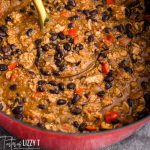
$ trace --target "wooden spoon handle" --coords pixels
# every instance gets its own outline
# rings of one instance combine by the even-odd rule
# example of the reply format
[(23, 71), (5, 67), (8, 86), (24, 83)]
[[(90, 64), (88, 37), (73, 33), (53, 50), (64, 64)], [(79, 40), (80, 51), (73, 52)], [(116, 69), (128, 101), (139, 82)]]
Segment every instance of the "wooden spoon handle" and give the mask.
[(39, 15), (39, 19), (41, 28), (43, 29), (44, 26), (47, 21), (49, 21), (49, 18), (44, 6), (42, 0), (33, 0), (34, 3)]

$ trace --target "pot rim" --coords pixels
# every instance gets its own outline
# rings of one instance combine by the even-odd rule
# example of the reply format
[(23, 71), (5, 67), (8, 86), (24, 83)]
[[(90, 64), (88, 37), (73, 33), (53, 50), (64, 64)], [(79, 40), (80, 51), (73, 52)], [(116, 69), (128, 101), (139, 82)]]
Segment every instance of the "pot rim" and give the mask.
[(82, 133), (68, 133), (59, 131), (55, 131), (44, 129), (41, 128), (37, 126), (33, 126), (30, 124), (19, 120), (14, 117), (12, 117), (8, 115), (1, 111), (0, 112), (0, 116), (2, 115), (16, 122), (17, 123), (21, 124), (22, 125), (26, 126), (35, 130), (37, 130), (50, 134), (50, 133), (63, 135), (72, 136), (70, 135), (81, 136), (92, 135), (96, 135), (105, 133), (109, 133), (120, 130), (133, 126), (139, 123), (143, 122), (149, 118), (150, 120), (150, 115), (149, 115), (145, 117), (130, 124), (123, 126), (122, 127), (109, 130), (101, 131), (94, 132)]

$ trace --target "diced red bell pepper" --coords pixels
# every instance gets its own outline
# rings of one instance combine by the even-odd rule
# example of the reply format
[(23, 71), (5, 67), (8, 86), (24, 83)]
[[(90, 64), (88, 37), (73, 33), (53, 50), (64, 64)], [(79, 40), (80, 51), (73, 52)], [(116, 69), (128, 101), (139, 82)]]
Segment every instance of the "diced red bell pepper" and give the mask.
[(13, 63), (8, 66), (8, 70), (11, 71), (15, 69), (17, 67), (18, 63), (16, 62)]
[(104, 40), (105, 44), (109, 45), (113, 43), (114, 41), (114, 36), (112, 35), (107, 35)]
[(104, 117), (106, 122), (109, 123), (111, 123), (117, 120), (119, 117), (120, 116), (118, 112), (114, 111), (110, 112), (107, 112)]
[(103, 63), (101, 64), (102, 68), (102, 73), (105, 75), (109, 73), (109, 67), (108, 63)]
[(87, 125), (86, 128), (86, 130), (91, 131), (96, 131), (96, 127), (93, 125)]
[(110, 5), (115, 4), (115, 0), (107, 0), (107, 4)]
[(68, 31), (68, 35), (73, 36), (71, 37), (76, 37), (77, 35), (77, 30), (75, 29), (71, 29), (69, 30)]
[(78, 40), (79, 40), (77, 36), (75, 37), (74, 38), (74, 44), (78, 44)]
[(83, 88), (77, 88), (75, 91), (76, 94), (82, 95), (85, 91), (85, 89)]
[(131, 39), (127, 38), (122, 38), (119, 40), (119, 44), (122, 46), (127, 46), (131, 41)]

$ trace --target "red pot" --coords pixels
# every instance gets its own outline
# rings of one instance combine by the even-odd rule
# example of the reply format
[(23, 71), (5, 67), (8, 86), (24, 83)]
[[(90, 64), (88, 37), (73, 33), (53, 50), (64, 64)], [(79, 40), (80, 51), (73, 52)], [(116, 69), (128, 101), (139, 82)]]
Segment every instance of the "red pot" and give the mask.
[(147, 117), (130, 125), (121, 128), (108, 131), (105, 131), (94, 133), (78, 134), (80, 133), (74, 134), (64, 133), (58, 132), (54, 132), (40, 129), (36, 127), (32, 127), (32, 126), (25, 123), (23, 123), (4, 114), (5, 113), (0, 113), (0, 126), (2, 126), (2, 127), (13, 135), (21, 139), (39, 139), (40, 141), (40, 147), (45, 148), (48, 150), (94, 150), (108, 146), (117, 142), (131, 135), (132, 134), (148, 122), (150, 121), (150, 116)]

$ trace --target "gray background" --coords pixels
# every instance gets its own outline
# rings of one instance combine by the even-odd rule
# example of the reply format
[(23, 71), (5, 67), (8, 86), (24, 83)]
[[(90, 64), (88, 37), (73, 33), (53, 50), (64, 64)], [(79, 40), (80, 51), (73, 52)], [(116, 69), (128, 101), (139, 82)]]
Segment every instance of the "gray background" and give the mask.
[(146, 125), (141, 129), (133, 135), (126, 139), (114, 145), (104, 149), (102, 150), (150, 150), (150, 123)]

